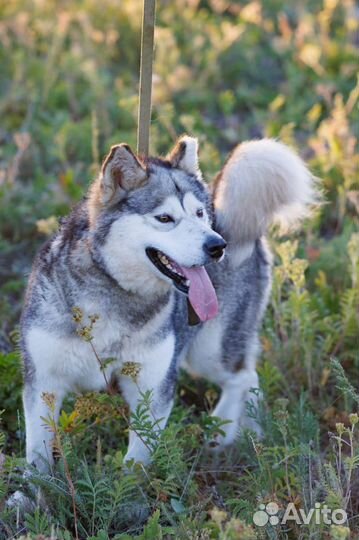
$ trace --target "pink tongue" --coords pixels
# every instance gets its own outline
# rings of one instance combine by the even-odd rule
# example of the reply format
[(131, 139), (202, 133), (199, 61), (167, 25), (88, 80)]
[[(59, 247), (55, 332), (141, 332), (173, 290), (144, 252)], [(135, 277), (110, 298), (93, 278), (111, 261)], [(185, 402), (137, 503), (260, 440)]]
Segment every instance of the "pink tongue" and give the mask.
[(218, 302), (215, 290), (204, 267), (189, 268), (180, 266), (180, 268), (185, 277), (190, 281), (189, 294), (189, 300), (194, 310), (202, 322), (212, 319), (218, 314)]

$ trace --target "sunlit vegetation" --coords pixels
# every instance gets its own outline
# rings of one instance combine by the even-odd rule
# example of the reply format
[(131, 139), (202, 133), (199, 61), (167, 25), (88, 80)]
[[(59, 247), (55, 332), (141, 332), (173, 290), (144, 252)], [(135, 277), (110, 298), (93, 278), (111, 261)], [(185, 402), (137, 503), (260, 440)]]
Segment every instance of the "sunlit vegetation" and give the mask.
[[(158, 1), (150, 151), (164, 154), (183, 131), (199, 138), (201, 164), (208, 182), (215, 176), (229, 151), (240, 141), (263, 136), (277, 137), (296, 148), (321, 180), (323, 203), (299, 235), (281, 239), (274, 230), (270, 240), (275, 256), (273, 291), (262, 334), (263, 351), (258, 369), (264, 396), (260, 411), (252, 410), (262, 423), (263, 439), (247, 432), (226, 454), (211, 454), (205, 444), (221, 426), (208, 416), (218, 397), (216, 388), (182, 375), (172, 416), (155, 450), (153, 464), (145, 471), (138, 467), (125, 473), (122, 461), (127, 441), (127, 410), (120, 396), (92, 394), (67, 400), (58, 428), (48, 421), (55, 434), (58, 462), (52, 478), (35, 473), (24, 481), (24, 424), (21, 402), (21, 362), (18, 351), (18, 324), (25, 283), (36, 249), (56, 230), (58, 221), (83, 194), (111, 144), (124, 141), (136, 147), (140, 29), (142, 1), (78, 0), (14, 0), (0, 3), (0, 412), (0, 539), (27, 538), (115, 540), (184, 539), (355, 539), (359, 529), (359, 427), (357, 415), (359, 405), (359, 278), (358, 87), (357, 10), (353, 0), (255, 0), (251, 1), (199, 0)], [(320, 523), (254, 526), (252, 518), (260, 503), (276, 502), (282, 513), (290, 501), (307, 511), (316, 503), (347, 510), (348, 521), (342, 525)], [(151, 441), (153, 430), (147, 407), (151, 396), (147, 394), (131, 423)], [(34, 503), (24, 514), (6, 506), (6, 501), (20, 485)], [(40, 485), (43, 501), (35, 496)]]

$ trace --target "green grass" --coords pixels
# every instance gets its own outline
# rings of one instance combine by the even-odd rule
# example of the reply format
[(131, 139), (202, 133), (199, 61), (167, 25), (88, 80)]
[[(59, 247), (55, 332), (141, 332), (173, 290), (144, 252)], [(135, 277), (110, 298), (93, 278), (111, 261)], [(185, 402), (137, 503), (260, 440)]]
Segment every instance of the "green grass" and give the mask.
[[(151, 140), (152, 153), (166, 153), (178, 135), (187, 132), (199, 138), (201, 164), (208, 182), (215, 176), (231, 148), (240, 141), (261, 136), (277, 137), (296, 147), (322, 182), (325, 203), (297, 238), (278, 238), (274, 231), (270, 239), (275, 255), (274, 286), (262, 333), (263, 353), (258, 367), (264, 399), (259, 411), (252, 410), (263, 426), (263, 440), (248, 433), (224, 454), (211, 455), (205, 444), (221, 426), (208, 416), (216, 401), (219, 389), (181, 375), (175, 409), (154, 453), (154, 463), (146, 470), (136, 467), (125, 474), (123, 463), (127, 434), (126, 409), (120, 396), (94, 395), (68, 399), (56, 435), (59, 459), (52, 478), (33, 473), (31, 482), (23, 482), (24, 426), (21, 403), (21, 363), (17, 350), (19, 318), (25, 283), (35, 251), (56, 226), (56, 222), (83, 194), (111, 144), (124, 141), (136, 147), (137, 100), (141, 9), (141, 1), (77, 0), (73, 2), (14, 0), (0, 4), (0, 389), (0, 539), (49, 537), (67, 540), (77, 537), (95, 540), (166, 539), (355, 539), (359, 533), (359, 426), (356, 415), (359, 407), (359, 231), (358, 134), (359, 130), (355, 2), (327, 0), (233, 2), (188, 0), (158, 3)], [(307, 511), (317, 503), (347, 510), (349, 520), (342, 527), (312, 523), (255, 527), (252, 518), (260, 503), (276, 502), (283, 513), (289, 502)], [(5, 507), (6, 499), (22, 484), (35, 505), (25, 516)], [(131, 422), (152, 442), (152, 426), (148, 411), (148, 395)], [(39, 505), (29, 484), (40, 486), (47, 506)]]

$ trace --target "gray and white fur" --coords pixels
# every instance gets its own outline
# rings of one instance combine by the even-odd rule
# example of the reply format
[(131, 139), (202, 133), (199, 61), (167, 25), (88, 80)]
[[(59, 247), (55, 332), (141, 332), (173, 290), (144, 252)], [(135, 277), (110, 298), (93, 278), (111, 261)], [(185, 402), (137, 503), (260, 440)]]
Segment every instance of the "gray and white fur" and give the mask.
[[(222, 394), (213, 414), (231, 422), (224, 426), (225, 434), (219, 443), (231, 444), (242, 426), (256, 427), (246, 414), (245, 404), (251, 389), (259, 387), (255, 364), (259, 353), (258, 334), (271, 287), (271, 258), (264, 237), (269, 225), (276, 219), (288, 226), (304, 217), (316, 197), (312, 176), (300, 158), (284, 144), (268, 139), (243, 143), (235, 149), (210, 189), (204, 184), (199, 170), (196, 139), (183, 136), (165, 160), (158, 158), (143, 160), (135, 156), (127, 145), (119, 145), (112, 148), (87, 196), (62, 223), (57, 234), (42, 247), (35, 260), (27, 290), (21, 323), (23, 357), (25, 370), (24, 403), (26, 426), (26, 458), (41, 470), (46, 470), (52, 460), (51, 435), (41, 418), (49, 415), (42, 393), (54, 394), (56, 402), (55, 415), (57, 419), (65, 394), (75, 391), (99, 391), (105, 389), (105, 377), (89, 343), (79, 336), (72, 315), (72, 309), (79, 306), (86, 322), (88, 315), (98, 314), (99, 318), (93, 328), (93, 344), (100, 359), (114, 358), (105, 368), (106, 379), (116, 381), (131, 410), (135, 409), (140, 397), (140, 391), (153, 390), (153, 413), (163, 428), (171, 411), (179, 366), (219, 384)], [(194, 326), (188, 324), (187, 295), (175, 288), (172, 273), (166, 272), (156, 256), (172, 265), (172, 270), (197, 268), (205, 266), (217, 294), (219, 310), (217, 317)], [(130, 432), (126, 460), (149, 462), (150, 456), (147, 447), (134, 432)], [(124, 362), (137, 362), (142, 366), (136, 382), (120, 373)], [(185, 289), (189, 282), (178, 277)], [(222, 256), (227, 242), (226, 255)]]

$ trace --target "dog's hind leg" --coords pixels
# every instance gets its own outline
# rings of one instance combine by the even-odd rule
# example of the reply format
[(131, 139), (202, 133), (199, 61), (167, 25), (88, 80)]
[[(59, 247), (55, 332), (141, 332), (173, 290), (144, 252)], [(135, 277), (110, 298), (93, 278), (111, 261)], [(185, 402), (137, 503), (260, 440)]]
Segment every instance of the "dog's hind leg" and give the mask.
[(258, 404), (258, 389), (259, 385), (258, 376), (255, 370), (249, 370), (244, 368), (235, 374), (230, 374), (227, 380), (220, 385), (222, 390), (220, 399), (212, 413), (212, 415), (220, 418), (229, 422), (220, 427), (225, 434), (218, 437), (215, 441), (221, 446), (225, 446), (234, 442), (242, 428), (249, 428), (260, 434), (260, 429), (254, 418), (251, 418), (248, 414), (247, 406), (252, 402), (255, 408)]
[(249, 413), (248, 406), (253, 405), (253, 409), (257, 409), (259, 392), (259, 383), (256, 369), (256, 360), (259, 353), (258, 337), (255, 328), (251, 333), (235, 328), (234, 335), (224, 339), (226, 329), (219, 317), (203, 326), (190, 348), (184, 367), (190, 374), (202, 376), (219, 386), (221, 390), (221, 396), (212, 414), (227, 422), (221, 428), (224, 434), (215, 440), (221, 446), (229, 445), (237, 438), (242, 428), (249, 428), (260, 434), (260, 428), (256, 421)]
[(34, 381), (25, 384), (23, 398), (26, 427), (26, 459), (29, 464), (34, 464), (39, 471), (46, 472), (53, 463), (53, 451), (52, 442), (54, 434), (50, 427), (46, 423), (45, 419), (49, 418), (57, 424), (64, 393), (55, 385), (48, 380), (41, 383)]

